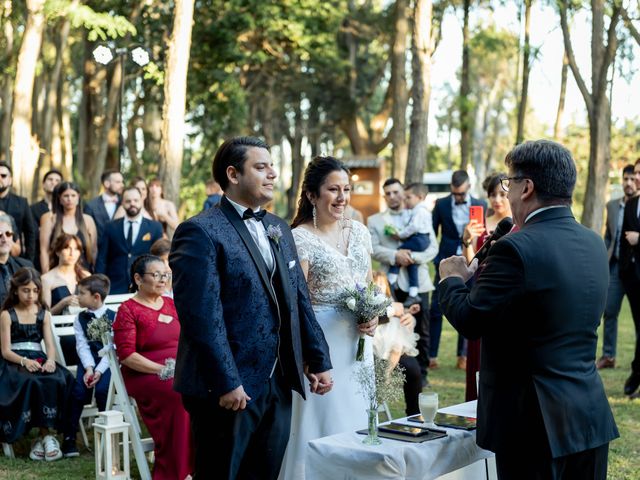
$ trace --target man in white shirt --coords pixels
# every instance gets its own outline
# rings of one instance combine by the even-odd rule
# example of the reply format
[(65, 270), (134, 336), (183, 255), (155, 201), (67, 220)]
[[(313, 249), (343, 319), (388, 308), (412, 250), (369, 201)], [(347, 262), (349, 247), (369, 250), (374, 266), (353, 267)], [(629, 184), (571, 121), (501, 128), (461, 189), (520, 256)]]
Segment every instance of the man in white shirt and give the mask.
[(105, 226), (113, 217), (120, 203), (120, 195), (122, 195), (124, 187), (124, 177), (119, 171), (113, 170), (108, 170), (102, 173), (101, 181), (104, 190), (102, 194), (85, 203), (84, 212), (92, 217), (96, 223), (98, 238), (102, 236)]

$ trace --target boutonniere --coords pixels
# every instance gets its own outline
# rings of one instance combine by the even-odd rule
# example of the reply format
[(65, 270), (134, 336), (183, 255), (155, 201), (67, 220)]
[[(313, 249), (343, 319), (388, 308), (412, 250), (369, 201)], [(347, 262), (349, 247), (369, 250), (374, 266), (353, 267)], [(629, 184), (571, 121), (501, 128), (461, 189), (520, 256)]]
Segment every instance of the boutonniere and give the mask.
[(279, 225), (268, 225), (266, 232), (268, 237), (278, 246), (279, 242), (283, 235), (282, 231)]
[(142, 241), (149, 241), (151, 240), (151, 236), (150, 233), (146, 233), (142, 238)]

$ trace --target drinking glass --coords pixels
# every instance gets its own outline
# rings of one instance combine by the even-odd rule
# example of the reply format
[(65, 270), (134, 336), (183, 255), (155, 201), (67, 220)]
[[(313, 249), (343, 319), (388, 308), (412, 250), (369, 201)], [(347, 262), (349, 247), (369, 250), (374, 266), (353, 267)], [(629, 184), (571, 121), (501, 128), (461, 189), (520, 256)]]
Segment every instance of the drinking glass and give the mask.
[(433, 427), (435, 426), (434, 421), (435, 417), (438, 407), (438, 394), (434, 392), (425, 392), (419, 394), (419, 407), (425, 426)]

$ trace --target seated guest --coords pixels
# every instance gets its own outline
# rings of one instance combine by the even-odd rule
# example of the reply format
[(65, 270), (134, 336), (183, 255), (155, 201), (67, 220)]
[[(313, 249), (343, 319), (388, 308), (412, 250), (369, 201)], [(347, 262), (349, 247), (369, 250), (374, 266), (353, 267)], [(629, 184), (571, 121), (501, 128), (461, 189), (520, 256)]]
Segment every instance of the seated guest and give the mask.
[(79, 421), (84, 405), (89, 404), (95, 388), (95, 398), (99, 411), (105, 411), (110, 379), (109, 361), (107, 356), (99, 357), (98, 353), (103, 347), (102, 341), (90, 337), (88, 327), (93, 320), (105, 317), (111, 324), (115, 317), (115, 312), (104, 306), (104, 301), (109, 293), (110, 283), (108, 278), (101, 274), (95, 274), (78, 281), (78, 302), (80, 307), (87, 309), (79, 313), (74, 323), (75, 343), (78, 356), (80, 360), (74, 385), (71, 395), (71, 402), (70, 412), (64, 430), (64, 437), (62, 449), (64, 457), (75, 457), (79, 455), (76, 445), (76, 439)]
[(136, 400), (142, 418), (154, 441), (155, 451), (154, 480), (168, 480), (183, 479), (193, 471), (193, 448), (189, 417), (182, 404), (181, 396), (173, 390), (173, 365), (176, 357), (180, 328), (173, 300), (163, 296), (170, 273), (164, 263), (157, 257), (150, 255), (142, 255), (134, 261), (131, 270), (132, 289), (136, 292), (135, 296), (120, 305), (113, 327), (116, 351), (122, 365), (122, 373), (128, 394)]
[(42, 276), (43, 292), (43, 299), (46, 305), (50, 305), (50, 312), (54, 315), (66, 314), (71, 306), (78, 307), (78, 299), (75, 294), (77, 285), (80, 280), (91, 274), (83, 267), (81, 259), (83, 251), (83, 246), (78, 236), (64, 233), (58, 236), (52, 247), (51, 269)]
[(4, 301), (8, 292), (10, 279), (15, 272), (24, 267), (33, 267), (32, 263), (28, 260), (20, 257), (15, 257), (11, 255), (14, 245), (14, 237), (15, 233), (13, 218), (3, 212), (0, 216), (0, 306)]
[[(63, 456), (57, 439), (48, 429), (54, 428), (59, 430), (65, 419), (66, 407), (73, 379), (69, 371), (55, 362), (55, 350), (50, 324), (50, 314), (44, 309), (40, 276), (36, 270), (28, 267), (18, 270), (12, 278), (9, 291), (0, 314), (0, 342), (3, 361), (0, 361), (0, 442), (12, 443), (28, 433), (32, 427), (40, 427), (40, 435), (33, 443), (29, 457), (33, 460), (55, 461)], [(44, 338), (46, 353), (42, 351), (41, 343)]]
[[(22, 251), (21, 242), (19, 238), (14, 234), (13, 245), (11, 249), (10, 255), (13, 257), (19, 257)], [(0, 209), (0, 215), (6, 215), (10, 218), (12, 229), (11, 227), (11, 232), (17, 232), (17, 225), (14, 219), (8, 214)]]
[(125, 217), (107, 223), (104, 229), (104, 234), (101, 239), (98, 257), (96, 265), (96, 272), (106, 274), (111, 282), (111, 294), (120, 294), (129, 292), (129, 273), (133, 262), (138, 256), (149, 253), (151, 245), (162, 237), (162, 227), (159, 222), (149, 220), (143, 217), (141, 212), (142, 202), (140, 191), (135, 187), (127, 187), (124, 191), (122, 197), (122, 205), (125, 211)]
[[(139, 176), (135, 176), (130, 183), (129, 186), (136, 187), (140, 192), (142, 200), (142, 213), (143, 217), (148, 219), (153, 220), (153, 218), (149, 212), (149, 208), (148, 187), (146, 181), (143, 177)], [(120, 204), (113, 217), (113, 221), (114, 220), (125, 217), (125, 212), (123, 207)]]
[(75, 235), (80, 239), (84, 250), (83, 261), (85, 268), (93, 269), (97, 253), (97, 233), (96, 226), (91, 216), (82, 213), (82, 204), (79, 187), (71, 182), (62, 182), (55, 189), (53, 193), (52, 211), (44, 214), (41, 219), (40, 226), (40, 258), (41, 272), (46, 273), (50, 268), (50, 251), (57, 238), (64, 233)]
[[(158, 240), (151, 246), (150, 253), (160, 258), (164, 263), (170, 273), (170, 269), (168, 260), (171, 247), (171, 241), (165, 238), (162, 238)], [(166, 291), (164, 295), (168, 296), (173, 298), (172, 277), (167, 278), (167, 287)]]

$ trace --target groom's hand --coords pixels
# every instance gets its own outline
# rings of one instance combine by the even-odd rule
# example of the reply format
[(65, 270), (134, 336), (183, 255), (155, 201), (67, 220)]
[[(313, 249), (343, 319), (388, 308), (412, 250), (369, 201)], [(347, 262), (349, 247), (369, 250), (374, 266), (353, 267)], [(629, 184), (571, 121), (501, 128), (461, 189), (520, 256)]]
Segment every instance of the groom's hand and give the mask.
[(252, 399), (246, 394), (242, 385), (233, 390), (221, 396), (219, 402), (220, 406), (226, 409), (231, 409), (235, 411), (239, 410), (243, 410), (246, 408), (247, 402)]
[(331, 390), (333, 385), (333, 381), (329, 371), (324, 372), (320, 373), (310, 373), (307, 371), (305, 373), (310, 382), (310, 388), (311, 392), (319, 395), (323, 395)]

